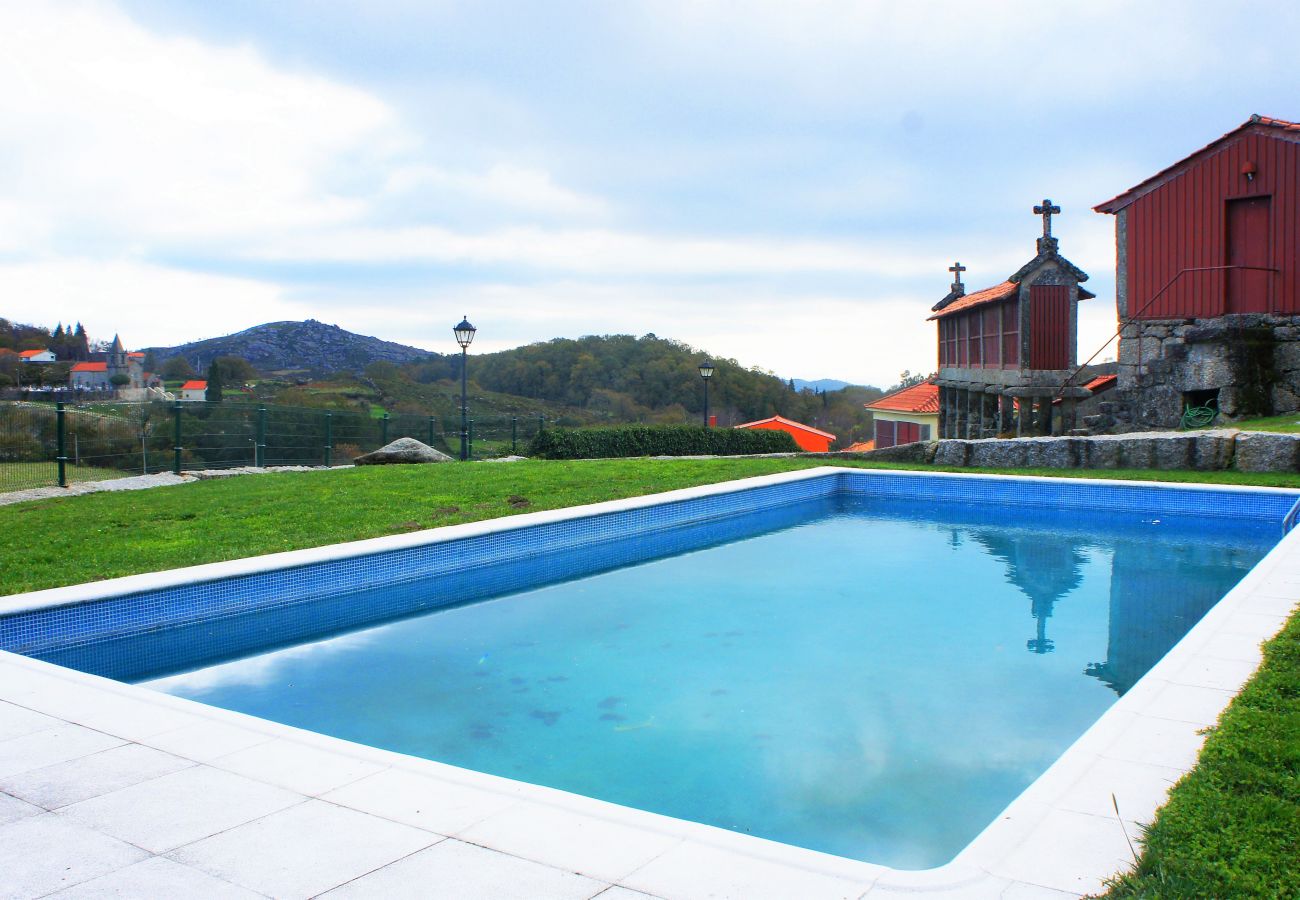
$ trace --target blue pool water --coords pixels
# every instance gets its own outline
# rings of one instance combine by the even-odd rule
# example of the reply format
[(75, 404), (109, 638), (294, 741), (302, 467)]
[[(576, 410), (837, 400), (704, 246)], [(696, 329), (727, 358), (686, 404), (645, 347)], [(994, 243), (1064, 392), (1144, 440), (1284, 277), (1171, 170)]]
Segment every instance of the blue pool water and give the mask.
[[(946, 863), (1183, 635), (1277, 541), (1277, 524), (938, 503), (835, 496), (750, 515), (744, 539), (709, 544), (710, 525), (697, 527), (691, 552), (253, 653), (247, 635), (279, 640), (276, 621), (257, 617), (137, 637), (125, 653), (102, 644), (67, 662), (185, 697), (359, 742), (900, 869)], [(343, 606), (371, 602), (374, 591), (328, 599)], [(176, 647), (195, 647), (187, 663)], [(418, 583), (401, 591), (434, 590)]]

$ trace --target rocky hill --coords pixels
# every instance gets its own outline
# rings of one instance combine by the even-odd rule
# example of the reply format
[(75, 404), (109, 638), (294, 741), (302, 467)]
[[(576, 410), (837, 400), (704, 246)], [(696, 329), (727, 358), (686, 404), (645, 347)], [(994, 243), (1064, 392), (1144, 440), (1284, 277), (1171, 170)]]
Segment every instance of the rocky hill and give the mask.
[(286, 321), (263, 324), (238, 333), (172, 347), (144, 348), (161, 362), (176, 356), (184, 357), (196, 371), (203, 372), (214, 357), (222, 356), (240, 356), (262, 372), (299, 371), (322, 373), (349, 371), (359, 372), (372, 362), (383, 361), (401, 364), (427, 359), (437, 355), (421, 349), (350, 332), (336, 326), (309, 319), (302, 322)]

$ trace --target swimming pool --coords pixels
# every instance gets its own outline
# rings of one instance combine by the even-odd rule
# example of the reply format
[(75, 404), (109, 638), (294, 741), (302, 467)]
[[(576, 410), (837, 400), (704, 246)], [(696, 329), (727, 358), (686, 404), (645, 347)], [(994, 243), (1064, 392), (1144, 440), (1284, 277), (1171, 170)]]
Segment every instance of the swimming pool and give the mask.
[[(878, 767), (882, 756), (910, 759), (919, 751), (866, 739), (914, 727), (962, 735), (935, 764), (912, 771), (913, 788), (866, 817), (860, 808), (842, 810), (849, 836), (802, 838), (780, 822), (765, 836), (902, 867), (944, 863), (1179, 636), (1148, 614), (1151, 600), (1176, 600), (1174, 614), (1189, 623), (1243, 575), (1274, 541), (1295, 493), (1160, 488), (838, 471), (660, 508), (650, 504), (618, 515), (621, 519), (554, 520), (514, 532), (482, 531), (474, 556), (426, 541), (380, 552), (424, 556), (424, 565), (365, 553), (237, 574), (242, 583), (195, 581), (121, 593), (110, 611), (82, 603), (12, 612), (3, 622), (6, 643), (21, 633), (30, 654), (136, 679), (253, 651), (257, 644), (313, 639), (314, 643), (155, 682), (183, 694), (409, 753), (417, 748), (294, 716), (305, 708), (299, 691), (288, 716), (257, 705), (286, 692), (270, 670), (318, 679), (328, 698), (373, 666), (353, 661), (379, 631), (398, 635), (397, 647), (437, 648), (439, 704), (454, 722), (440, 758), (477, 767), (458, 753), (491, 747), (499, 774), (552, 783), (514, 770), (508, 748), (525, 743), (543, 757), (573, 759), (584, 778), (622, 744), (659, 743), (658, 756), (640, 756), (641, 787), (711, 801), (724, 769), (770, 768), (777, 776), (765, 793), (743, 781), (736, 794), (760, 794), (765, 806), (800, 817), (838, 805), (842, 787), (860, 788), (866, 773), (892, 785), (908, 779)], [(654, 689), (607, 693), (583, 666), (571, 673), (551, 642), (501, 665), (520, 635), (557, 624), (584, 634), (631, 674), (652, 672), (665, 642), (653, 643), (662, 626), (646, 618), (657, 597), (672, 620), (693, 613), (674, 681), (651, 683), (658, 693), (684, 694), (689, 715), (629, 708), (657, 697)], [(1001, 791), (984, 798), (980, 821), (951, 813), (949, 773), (964, 768)], [(301, 598), (363, 568), (403, 573), (400, 590), (374, 594), (354, 583), (323, 604)], [(357, 632), (359, 605), (389, 618), (472, 598), (474, 591), (514, 596)], [(853, 852), (909, 813), (922, 825), (940, 820), (944, 836), (923, 846), (912, 836)], [(757, 616), (738, 572), (768, 582), (793, 576), (777, 595), (794, 600)], [(614, 796), (609, 799), (761, 834), (736, 819), (731, 802), (714, 802), (725, 817), (663, 809), (644, 799)], [(983, 707), (1000, 728), (945, 722), (933, 709), (945, 705), (969, 712)], [(723, 763), (705, 772), (693, 769), (701, 736), (720, 739)], [(997, 705), (1009, 691), (1026, 686), (1037, 717)], [(650, 594), (612, 607), (582, 601), (582, 591), (621, 598), (648, 585)], [(690, 548), (691, 573), (660, 572), (666, 553)], [(902, 562), (911, 580), (882, 589), (878, 572), (888, 562)], [(885, 597), (884, 614), (845, 627), (849, 614), (873, 605), (862, 598)], [(527, 586), (540, 580), (581, 587), (577, 600)], [(903, 703), (887, 669), (921, 691)], [(978, 580), (998, 585), (994, 596), (976, 600), (967, 585)], [(766, 694), (785, 695), (784, 713), (754, 706)], [(828, 744), (850, 749), (811, 775)], [(842, 594), (821, 576), (840, 568), (850, 577)], [(811, 548), (833, 546), (832, 563), (807, 563)], [(956, 611), (974, 614), (949, 633), (937, 626)], [(567, 734), (580, 709), (597, 731)], [(813, 645), (803, 664), (782, 650), (799, 642)], [(340, 702), (305, 703), (335, 722)], [(487, 712), (514, 717), (531, 731), (511, 731)], [(175, 627), (140, 626), (145, 609)], [(1004, 672), (984, 671), (998, 654), (1012, 663)], [(1036, 769), (1010, 752), (1029, 744)], [(220, 694), (233, 687), (253, 689), (242, 701)], [(663, 717), (689, 718), (689, 728), (674, 730)], [(1116, 618), (1138, 623), (1138, 630), (1114, 629)], [(797, 737), (819, 728), (815, 748)], [(794, 537), (794, 546), (777, 550), (771, 540)], [(494, 685), (489, 694), (452, 684)], [(594, 587), (600, 579), (621, 579), (623, 586)], [(177, 621), (188, 604), (191, 622)]]

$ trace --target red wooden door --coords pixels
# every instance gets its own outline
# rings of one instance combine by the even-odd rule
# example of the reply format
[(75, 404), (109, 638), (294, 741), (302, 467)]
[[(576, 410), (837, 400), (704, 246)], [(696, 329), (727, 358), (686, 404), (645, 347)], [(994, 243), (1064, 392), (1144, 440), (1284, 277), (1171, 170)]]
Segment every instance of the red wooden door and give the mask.
[(1069, 368), (1069, 337), (1070, 327), (1069, 304), (1069, 287), (1064, 285), (1032, 285), (1030, 294), (1030, 317), (1031, 321), (1030, 368), (1037, 369), (1063, 370)]
[[(1270, 196), (1229, 200), (1226, 204), (1226, 265), (1267, 267), (1269, 263)], [(1233, 313), (1270, 312), (1271, 272), (1247, 269), (1227, 271), (1224, 312)]]

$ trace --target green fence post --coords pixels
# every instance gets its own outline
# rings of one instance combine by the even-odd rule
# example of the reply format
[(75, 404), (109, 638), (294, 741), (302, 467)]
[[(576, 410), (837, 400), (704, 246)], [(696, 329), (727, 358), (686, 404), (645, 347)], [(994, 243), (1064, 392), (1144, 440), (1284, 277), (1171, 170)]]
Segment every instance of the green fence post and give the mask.
[(432, 447), (436, 439), (435, 433), (436, 421), (434, 416), (428, 416), (428, 437), (427, 444)]
[(388, 438), (390, 415), (386, 412), (382, 415), (381, 434), (381, 446), (385, 446), (389, 443)]
[(257, 418), (255, 440), (255, 467), (264, 467), (265, 461), (265, 435), (266, 417), (267, 409), (262, 406), (257, 409)]
[(512, 427), (512, 455), (517, 452), (517, 417), (512, 417), (511, 421)]
[(332, 466), (332, 413), (326, 411), (325, 416), (325, 435), (324, 458), (324, 463), (326, 467)]
[(181, 400), (174, 400), (172, 412), (173, 422), (173, 474), (180, 475), (182, 467), (182, 426), (181, 422), (182, 410), (182, 404)]
[(472, 451), (474, 435), (474, 419), (468, 419), (467, 433), (468, 445), (467, 459), (472, 459)]
[(56, 402), (57, 464), (58, 487), (67, 487), (66, 469), (67, 455), (66, 457), (65, 407), (63, 402)]

